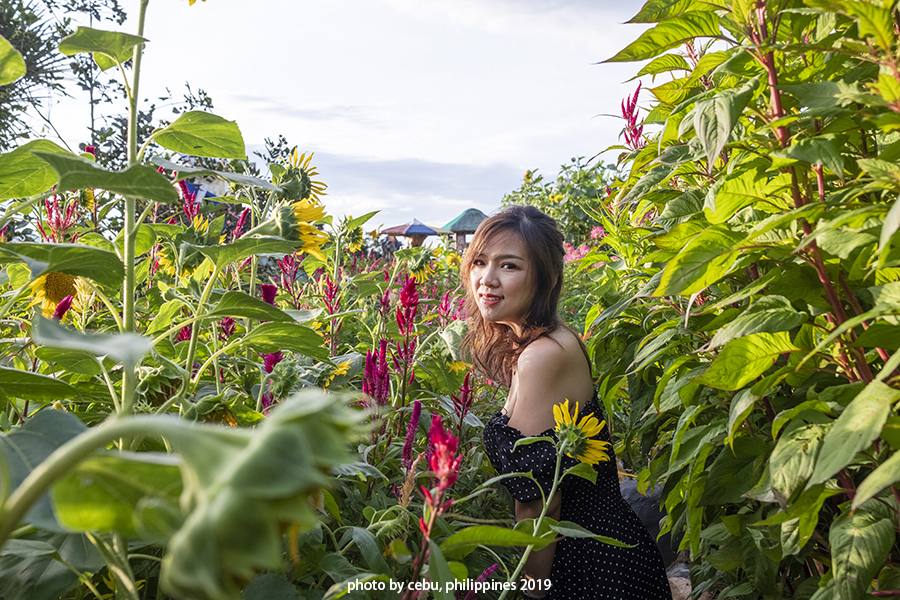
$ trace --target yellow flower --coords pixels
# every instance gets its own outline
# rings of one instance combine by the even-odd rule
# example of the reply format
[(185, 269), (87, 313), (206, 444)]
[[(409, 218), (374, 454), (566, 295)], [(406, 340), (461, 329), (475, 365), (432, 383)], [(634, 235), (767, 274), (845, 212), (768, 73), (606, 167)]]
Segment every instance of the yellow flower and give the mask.
[(598, 435), (605, 425), (605, 421), (600, 422), (592, 415), (586, 416), (576, 423), (578, 411), (578, 403), (575, 404), (574, 414), (569, 412), (569, 404), (567, 398), (564, 403), (558, 404), (553, 407), (553, 411), (559, 445), (559, 449), (571, 457), (588, 464), (593, 464), (611, 460), (606, 451), (611, 444), (608, 442), (589, 439)]
[(42, 315), (47, 318), (52, 317), (58, 305), (65, 297), (70, 296), (77, 300), (79, 295), (77, 283), (78, 278), (64, 273), (53, 272), (38, 277), (31, 285), (34, 298), (32, 305), (41, 303)]
[(408, 259), (408, 266), (411, 274), (415, 279), (418, 284), (421, 284), (434, 274), (435, 270), (435, 266), (433, 262), (432, 250), (423, 247), (417, 254)]
[(321, 246), (328, 241), (328, 237), (311, 224), (325, 215), (324, 208), (308, 198), (281, 207), (276, 210), (273, 218), (248, 231), (244, 236), (257, 235), (266, 235), (277, 236), (287, 240), (296, 240), (302, 242), (302, 251), (312, 255), (325, 262), (325, 259), (320, 250)]
[(562, 201), (563, 195), (561, 194), (554, 194), (549, 197), (549, 199), (555, 203), (559, 203), (561, 199)]
[(449, 251), (444, 258), (446, 266), (451, 269), (455, 268), (459, 268), (461, 263), (461, 259), (458, 253), (451, 251)]
[(324, 190), (327, 188), (327, 185), (312, 178), (318, 175), (315, 166), (309, 167), (314, 154), (311, 152), (307, 157), (306, 153), (298, 154), (298, 148), (294, 147), (289, 156), (284, 162), (303, 173), (308, 177), (310, 186), (310, 192), (308, 198), (316, 204), (320, 203), (320, 196), (327, 195)]
[(453, 371), (454, 374), (458, 374), (469, 370), (471, 366), (467, 363), (462, 361), (454, 361), (447, 365), (449, 369)]
[(325, 384), (326, 389), (330, 385), (337, 376), (346, 374), (351, 366), (351, 361), (349, 360), (338, 365), (329, 376), (328, 380)]
[[(189, 0), (189, 6), (192, 6), (196, 1), (197, 0)], [(201, 0), (204, 2), (207, 0)]]

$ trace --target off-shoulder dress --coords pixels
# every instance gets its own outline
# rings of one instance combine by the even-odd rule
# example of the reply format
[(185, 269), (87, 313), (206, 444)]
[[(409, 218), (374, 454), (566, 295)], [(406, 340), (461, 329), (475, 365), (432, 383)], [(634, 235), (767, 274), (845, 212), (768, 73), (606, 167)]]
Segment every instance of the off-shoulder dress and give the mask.
[[(577, 476), (565, 476), (560, 487), (562, 496), (561, 520), (574, 522), (599, 535), (611, 537), (636, 546), (632, 548), (617, 547), (589, 538), (564, 537), (556, 546), (550, 579), (552, 583), (546, 600), (671, 600), (671, 592), (664, 566), (656, 545), (643, 524), (622, 497), (619, 486), (615, 454), (609, 447), (610, 461), (600, 463), (594, 467), (597, 472), (596, 484)], [(556, 461), (556, 449), (547, 441), (523, 445), (513, 450), (516, 441), (525, 437), (519, 430), (509, 426), (509, 417), (499, 411), (485, 425), (483, 436), (487, 455), (498, 473), (531, 472), (546, 494), (550, 492)], [(514, 498), (521, 502), (532, 502), (542, 497), (534, 482), (522, 476), (502, 480)], [(593, 413), (601, 422), (605, 418), (595, 396), (581, 411), (577, 418)], [(564, 455), (561, 472), (578, 462), (574, 459)], [(611, 441), (608, 428), (604, 427), (597, 439)], [(552, 428), (539, 435), (554, 437)]]

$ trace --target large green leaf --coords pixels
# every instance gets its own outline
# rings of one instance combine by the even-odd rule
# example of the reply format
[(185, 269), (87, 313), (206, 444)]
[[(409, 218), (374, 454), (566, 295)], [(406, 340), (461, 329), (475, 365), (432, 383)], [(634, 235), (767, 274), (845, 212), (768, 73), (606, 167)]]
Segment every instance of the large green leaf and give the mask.
[(465, 556), (480, 545), (493, 546), (525, 546), (534, 544), (537, 551), (553, 541), (553, 536), (538, 537), (526, 532), (502, 527), (486, 525), (478, 525), (458, 530), (444, 541), (441, 546), (447, 556), (456, 557)]
[(440, 548), (434, 541), (429, 539), (429, 578), (436, 584), (436, 588), (433, 592), (435, 600), (455, 600), (457, 594), (449, 584), (456, 581), (456, 578), (447, 562)]
[(809, 317), (808, 313), (796, 311), (785, 298), (777, 296), (766, 296), (763, 301), (752, 304), (747, 310), (732, 321), (718, 330), (707, 346), (710, 350), (724, 345), (734, 339), (758, 333), (773, 333), (790, 330), (800, 326), (807, 321)]
[[(301, 595), (297, 587), (286, 579), (284, 575), (276, 573), (267, 573), (258, 576), (252, 580), (242, 592), (242, 596), (243, 600), (305, 600), (305, 597)], [(348, 586), (342, 586), (346, 592)]]
[(185, 165), (177, 164), (158, 156), (154, 156), (150, 160), (151, 163), (169, 170), (177, 172), (176, 181), (180, 181), (188, 178), (202, 176), (213, 176), (245, 185), (249, 185), (262, 188), (271, 191), (280, 192), (281, 188), (272, 184), (265, 180), (240, 173), (235, 173)]
[(268, 322), (260, 325), (251, 330), (242, 340), (241, 345), (249, 346), (260, 352), (269, 353), (287, 350), (322, 361), (328, 361), (330, 357), (328, 350), (324, 347), (322, 337), (311, 328), (296, 323), (278, 322)]
[[(22, 427), (8, 434), (0, 435), (0, 460), (4, 461), (12, 490), (17, 488), (25, 478), (53, 452), (61, 445), (82, 433), (87, 429), (81, 421), (70, 413), (59, 410), (43, 410), (27, 420)], [(25, 518), (25, 522), (35, 524), (45, 528), (58, 528), (49, 497), (45, 495), (34, 504)], [(0, 497), (7, 498), (12, 491), (0, 489)], [(3, 389), (7, 383), (0, 381)], [(4, 481), (0, 479), (0, 486)]]
[(200, 111), (190, 111), (183, 114), (174, 122), (161, 131), (155, 132), (152, 137), (159, 145), (172, 151), (195, 156), (246, 159), (246, 153), (243, 139), (237, 124), (212, 114)]
[(146, 39), (138, 36), (117, 32), (101, 30), (79, 26), (76, 32), (64, 38), (59, 45), (59, 52), (69, 56), (79, 53), (92, 53), (99, 67), (104, 70), (125, 62), (133, 57), (135, 46), (146, 41)]
[(213, 317), (237, 317), (268, 321), (290, 321), (294, 319), (288, 314), (260, 299), (239, 291), (230, 291), (225, 293), (216, 305), (206, 316)]
[(715, 4), (696, 0), (648, 0), (637, 14), (626, 23), (656, 23), (671, 17), (685, 12), (706, 10), (711, 11), (716, 8)]
[(132, 333), (111, 334), (93, 333), (83, 333), (70, 329), (55, 321), (36, 315), (32, 327), (32, 333), (35, 341), (41, 345), (57, 348), (86, 351), (97, 356), (106, 356), (124, 365), (126, 369), (133, 369), (152, 348), (152, 341), (148, 338)]
[(8, 367), (0, 367), (0, 398), (19, 398), (43, 402), (49, 402), (67, 399), (81, 399), (81, 393), (71, 385), (57, 378)]
[(0, 86), (4, 86), (14, 82), (26, 74), (26, 64), (21, 54), (2, 36), (0, 36)]
[(166, 203), (172, 203), (178, 201), (178, 195), (172, 183), (154, 169), (143, 165), (134, 165), (122, 171), (114, 172), (106, 169), (92, 161), (77, 156), (52, 154), (44, 152), (33, 153), (50, 164), (59, 176), (59, 188), (67, 190), (94, 188), (106, 190), (126, 196)]
[(829, 532), (830, 552), (833, 563), (834, 580), (841, 600), (855, 600), (864, 598), (871, 585), (872, 579), (884, 565), (895, 540), (895, 527), (890, 518), (878, 511), (861, 508), (852, 514), (842, 513), (833, 521)]
[(122, 453), (96, 456), (83, 462), (74, 470), (69, 472), (52, 487), (51, 494), (59, 521), (67, 528), (78, 531), (116, 531), (131, 538), (166, 540), (180, 524), (181, 514), (178, 503), (183, 484), (177, 456), (157, 453)]
[(278, 237), (262, 236), (244, 236), (233, 242), (228, 244), (204, 246), (197, 246), (189, 244), (184, 244), (189, 248), (195, 249), (210, 259), (212, 263), (221, 269), (226, 265), (240, 261), (252, 255), (269, 253), (292, 254), (297, 250), (299, 243), (282, 239)]
[(675, 16), (661, 22), (651, 29), (646, 31), (634, 42), (611, 58), (602, 62), (625, 62), (646, 60), (652, 58), (695, 38), (702, 37), (720, 37), (719, 17), (714, 13), (710, 12), (692, 11)]
[(0, 243), (0, 264), (15, 262), (24, 262), (31, 272), (32, 281), (46, 273), (58, 272), (90, 279), (111, 290), (118, 289), (122, 284), (124, 276), (124, 268), (119, 258), (112, 252), (96, 248), (72, 244), (26, 243)]
[(0, 200), (25, 198), (37, 195), (45, 192), (58, 182), (58, 175), (46, 162), (33, 154), (34, 151), (64, 154), (68, 152), (51, 141), (41, 139), (31, 141), (8, 153), (0, 155)]
[(657, 297), (672, 295), (690, 295), (701, 291), (727, 274), (740, 254), (739, 242), (745, 237), (741, 234), (733, 231), (723, 225), (714, 225), (692, 239), (683, 250), (667, 263), (659, 285), (652, 296)]
[(872, 37), (882, 50), (891, 51), (892, 46), (895, 39), (895, 20), (891, 9), (876, 5), (870, 2), (856, 1), (841, 2), (841, 7), (857, 20), (859, 27), (859, 34), (863, 37)]
[(724, 448), (709, 467), (707, 479), (700, 504), (708, 506), (742, 502), (742, 495), (751, 488), (759, 478), (771, 448), (765, 441), (754, 437), (739, 436), (735, 439), (731, 448)]
[(872, 381), (849, 403), (825, 438), (822, 451), (817, 461), (815, 470), (810, 479), (809, 486), (824, 482), (853, 461), (857, 453), (868, 448), (879, 435), (889, 415), (892, 403), (900, 399), (900, 392), (878, 381)]
[(790, 179), (788, 175), (782, 174), (770, 179), (762, 170), (753, 167), (739, 170), (728, 175), (714, 186), (709, 188), (704, 205), (704, 213), (709, 222), (715, 224), (724, 223), (730, 219), (740, 210), (748, 206), (752, 206), (770, 212), (779, 211), (787, 204), (779, 197), (789, 189)]
[(673, 71), (677, 70), (690, 71), (690, 67), (685, 59), (681, 56), (677, 54), (668, 54), (657, 57), (644, 66), (633, 79), (645, 75), (656, 75), (661, 73)]
[(824, 431), (820, 425), (805, 425), (800, 421), (794, 426), (790, 426), (780, 438), (769, 459), (768, 469), (771, 488), (778, 493), (785, 502), (805, 483), (808, 477), (812, 474)]
[(791, 343), (788, 332), (778, 332), (776, 333), (759, 333), (735, 339), (724, 346), (709, 368), (701, 375), (693, 380), (696, 382), (717, 389), (730, 390), (737, 390), (755, 379), (769, 369), (782, 354), (800, 350)]
[(814, 138), (802, 138), (787, 148), (770, 153), (771, 158), (782, 159), (774, 161), (773, 166), (779, 167), (788, 165), (795, 160), (811, 164), (818, 164), (822, 165), (843, 179), (843, 158), (831, 139), (826, 136), (821, 136)]
[(740, 88), (725, 90), (711, 98), (698, 102), (693, 111), (693, 118), (692, 123), (698, 138), (706, 154), (708, 164), (712, 165), (724, 148), (732, 131), (748, 102), (759, 85), (759, 81), (755, 79)]

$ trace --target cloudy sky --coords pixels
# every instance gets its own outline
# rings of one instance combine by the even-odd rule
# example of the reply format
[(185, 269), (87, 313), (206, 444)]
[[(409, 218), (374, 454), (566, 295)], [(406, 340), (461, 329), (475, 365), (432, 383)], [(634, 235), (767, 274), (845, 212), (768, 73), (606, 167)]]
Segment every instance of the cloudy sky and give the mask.
[[(145, 36), (150, 40), (145, 53), (141, 98), (156, 99), (168, 88), (180, 95), (185, 81), (213, 98), (216, 114), (238, 122), (250, 152), (261, 149), (263, 140), (283, 135), (302, 151), (313, 151), (321, 178), (328, 185), (327, 210), (336, 216), (382, 210), (370, 224), (396, 225), (414, 218), (440, 227), (468, 207), (496, 211), (503, 195), (519, 187), (526, 169), (536, 169), (551, 177), (574, 156), (591, 156), (616, 142), (623, 121), (602, 114), (618, 114), (621, 99), (637, 85), (626, 81), (638, 70), (636, 65), (599, 64), (640, 35), (642, 26), (621, 24), (637, 13), (643, 2), (626, 0), (211, 0), (189, 6), (187, 0), (150, 0)], [(82, 141), (87, 107), (57, 105), (51, 114), (70, 144)], [(134, 32), (134, 23), (125, 23), (125, 31)]]

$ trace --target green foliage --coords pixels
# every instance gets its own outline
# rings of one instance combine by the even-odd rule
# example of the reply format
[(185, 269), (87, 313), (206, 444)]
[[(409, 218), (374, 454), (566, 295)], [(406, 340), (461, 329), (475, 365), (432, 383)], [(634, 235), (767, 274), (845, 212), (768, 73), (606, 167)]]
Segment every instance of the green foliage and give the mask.
[[(626, 149), (619, 161), (624, 174), (614, 185), (615, 207), (627, 216), (604, 224), (608, 240), (623, 239), (640, 252), (619, 252), (625, 263), (613, 274), (593, 264), (594, 292), (601, 302), (586, 313), (585, 325), (604, 400), (621, 441), (618, 450), (640, 470), (639, 479), (662, 487), (668, 517), (665, 529), (685, 533), (683, 547), (692, 550), (694, 591), (714, 590), (722, 597), (810, 598), (865, 598), (871, 592), (898, 589), (888, 576), (875, 581), (882, 566), (900, 559), (895, 537), (898, 518), (895, 422), (900, 385), (895, 346), (886, 333), (896, 328), (896, 286), (900, 273), (900, 256), (896, 252), (898, 182), (893, 165), (900, 143), (897, 133), (897, 3), (818, 1), (699, 3), (648, 1), (633, 21), (652, 26), (611, 61), (654, 59), (639, 74), (670, 74), (672, 80), (652, 88), (647, 121), (660, 125), (643, 146)], [(814, 563), (829, 567), (821, 579)]]

